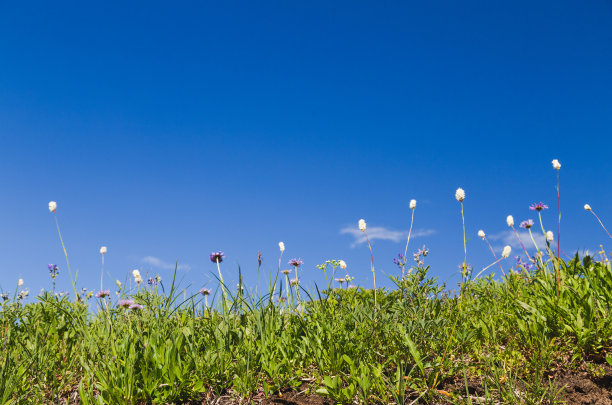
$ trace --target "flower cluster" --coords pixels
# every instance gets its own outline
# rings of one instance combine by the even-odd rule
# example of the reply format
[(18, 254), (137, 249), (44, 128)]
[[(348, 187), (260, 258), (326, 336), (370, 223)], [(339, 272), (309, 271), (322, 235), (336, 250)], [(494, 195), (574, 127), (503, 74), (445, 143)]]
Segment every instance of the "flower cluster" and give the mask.
[(48, 264), (49, 275), (50, 274), (52, 278), (53, 279), (54, 279), (58, 276), (59, 272), (59, 269), (57, 265), (53, 264)]

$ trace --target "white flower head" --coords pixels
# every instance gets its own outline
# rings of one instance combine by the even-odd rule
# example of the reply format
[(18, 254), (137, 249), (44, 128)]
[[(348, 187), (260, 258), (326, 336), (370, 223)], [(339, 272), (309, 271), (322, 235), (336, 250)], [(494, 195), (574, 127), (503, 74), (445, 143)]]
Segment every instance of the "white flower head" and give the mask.
[(506, 221), (509, 227), (510, 227), (514, 226), (514, 219), (512, 215), (508, 215), (506, 219)]
[(134, 278), (141, 277), (140, 273), (138, 269), (134, 269), (132, 272), (132, 274)]
[(589, 204), (585, 204), (584, 207), (585, 210), (590, 211), (591, 211), (591, 206)]
[(546, 232), (546, 238), (548, 242), (553, 242), (554, 238), (554, 236), (553, 232), (549, 230), (549, 231)]
[(478, 232), (478, 236), (483, 239), (485, 238), (485, 232), (483, 230), (479, 230)]
[(284, 252), (285, 251), (285, 247), (284, 242), (282, 242), (282, 241), (278, 243), (280, 250), (280, 252)]
[(364, 219), (360, 219), (358, 224), (359, 228), (362, 232), (365, 232), (366, 228), (366, 221)]
[(48, 205), (50, 212), (54, 213), (57, 207), (57, 203), (54, 201), (50, 201)]
[(107, 247), (106, 246), (102, 246), (100, 249), (100, 254), (105, 255), (107, 251)]
[(552, 162), (553, 168), (557, 170), (559, 170), (561, 168), (561, 164), (560, 163), (557, 159), (553, 159)]
[(410, 209), (414, 210), (416, 207), (417, 201), (414, 199), (412, 199), (409, 204)]
[(18, 281), (18, 285), (19, 287), (23, 286), (24, 282), (23, 279), (20, 278)]
[(343, 260), (339, 260), (338, 262), (341, 268), (342, 269), (346, 269), (347, 266), (345, 261)]
[(462, 202), (465, 198), (465, 191), (461, 188), (459, 188), (456, 190), (455, 197), (457, 200), (457, 201)]
[(511, 248), (509, 245), (506, 245), (503, 250), (502, 254), (502, 258), (508, 258), (510, 255), (512, 249)]

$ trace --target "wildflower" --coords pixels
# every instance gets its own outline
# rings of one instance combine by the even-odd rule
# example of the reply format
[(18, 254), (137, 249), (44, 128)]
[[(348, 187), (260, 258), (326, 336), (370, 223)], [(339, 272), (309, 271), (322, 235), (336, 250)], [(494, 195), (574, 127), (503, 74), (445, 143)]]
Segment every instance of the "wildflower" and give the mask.
[(553, 242), (554, 238), (554, 236), (553, 232), (549, 230), (546, 234), (546, 238), (548, 242)]
[(121, 289), (122, 284), (119, 280), (115, 280), (117, 281), (115, 282), (119, 289), (120, 287)]
[(130, 305), (129, 304), (129, 309), (134, 310), (142, 310), (144, 308), (143, 306), (139, 304), (134, 303)]
[(278, 243), (280, 251), (280, 252), (284, 252), (285, 251), (285, 247), (284, 242), (282, 242), (282, 241)]
[(399, 253), (397, 258), (395, 258), (393, 259), (393, 263), (397, 265), (398, 267), (402, 267), (404, 256), (403, 254)]
[(589, 204), (585, 204), (584, 207), (585, 210), (590, 211), (591, 211), (591, 206)]
[(216, 252), (212, 252), (209, 257), (211, 262), (215, 263), (219, 262), (218, 263), (222, 262), (224, 257), (225, 257), (224, 253), (222, 251), (218, 251)]
[(534, 224), (533, 220), (529, 219), (525, 221), (523, 221), (520, 223), (520, 227), (526, 229), (530, 229), (533, 225)]
[(107, 247), (106, 246), (102, 246), (100, 249), (100, 254), (105, 255), (107, 251)]
[(412, 199), (409, 204), (410, 209), (414, 210), (416, 206), (417, 201), (414, 199)]
[(509, 227), (513, 227), (514, 225), (514, 219), (512, 215), (508, 215), (506, 219), (506, 221)]
[(478, 236), (483, 239), (486, 237), (484, 236), (486, 236), (484, 231), (483, 230), (479, 230), (478, 232)]
[(199, 291), (201, 295), (206, 296), (210, 295), (211, 294), (211, 290), (206, 288), (201, 288), (203, 289), (199, 289), (201, 290)]
[(116, 304), (120, 307), (127, 308), (134, 304), (134, 301), (129, 299), (122, 299), (124, 300), (119, 300), (118, 304)]
[(160, 283), (162, 280), (161, 276), (157, 275), (155, 278), (155, 281), (158, 283)]
[(99, 298), (104, 298), (110, 295), (110, 291), (108, 290), (102, 290), (95, 294), (96, 298), (101, 299)]
[(7, 293), (2, 293), (4, 294), (0, 294), (0, 299), (1, 297), (3, 301), (8, 301), (9, 297), (9, 294)]
[(299, 279), (297, 278), (295, 278), (290, 280), (290, 285), (295, 286), (297, 286), (299, 283)]
[(55, 278), (59, 273), (59, 269), (57, 265), (52, 264), (48, 264), (48, 268), (50, 275), (51, 273), (52, 278)]
[(360, 219), (358, 223), (359, 229), (363, 232), (367, 231), (366, 230), (366, 221), (364, 219)]
[(465, 191), (461, 188), (459, 188), (456, 190), (455, 197), (457, 200), (457, 201), (462, 202), (465, 198)]
[(286, 270), (282, 270), (282, 273), (286, 275), (287, 275), (292, 271), (288, 269), (284, 269)]
[(506, 245), (503, 250), (502, 254), (502, 258), (508, 258), (511, 252), (511, 247), (508, 245)]
[(295, 259), (291, 259), (288, 263), (289, 265), (297, 267), (301, 266), (303, 263), (303, 261), (302, 260), (298, 258), (293, 258)]
[(528, 208), (533, 211), (538, 211), (538, 212), (549, 208), (549, 207), (541, 202), (537, 204), (533, 204)]
[(346, 269), (347, 266), (345, 261), (343, 260), (339, 260), (339, 262), (338, 262), (341, 269)]
[(20, 301), (26, 298), (29, 294), (29, 290), (22, 290), (24, 291), (20, 291), (18, 295), (18, 300)]
[(57, 203), (54, 201), (50, 201), (48, 205), (50, 212), (54, 213), (57, 207)]
[(341, 283), (339, 284), (343, 284), (345, 281), (345, 279), (343, 278), (335, 278), (335, 281)]
[(132, 272), (134, 278), (141, 277), (140, 273), (138, 269), (134, 269)]
[(18, 285), (19, 287), (23, 286), (24, 282), (23, 279), (20, 278), (18, 281)]
[(155, 279), (156, 278), (150, 277), (149, 277), (147, 281), (148, 285), (153, 286), (153, 285), (157, 285), (157, 283)]
[(279, 303), (283, 303), (287, 301), (287, 298), (285, 297), (279, 297), (278, 299)]
[(554, 169), (559, 170), (561, 167), (561, 165), (557, 159), (553, 159), (555, 160), (552, 160), (552, 164)]

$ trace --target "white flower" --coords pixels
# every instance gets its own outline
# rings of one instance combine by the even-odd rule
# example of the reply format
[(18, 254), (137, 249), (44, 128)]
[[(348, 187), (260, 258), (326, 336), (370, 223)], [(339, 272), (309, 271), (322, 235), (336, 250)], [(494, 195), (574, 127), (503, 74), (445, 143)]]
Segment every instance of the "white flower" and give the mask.
[(107, 247), (106, 246), (102, 246), (100, 249), (100, 254), (105, 255), (107, 251)]
[(338, 261), (341, 268), (342, 269), (346, 269), (347, 266), (345, 261), (344, 260), (340, 260)]
[(283, 243), (282, 241), (278, 243), (280, 250), (280, 252), (284, 252), (285, 248), (284, 241)]
[(504, 247), (502, 254), (502, 258), (508, 258), (511, 252), (511, 247), (508, 245)]
[(561, 166), (560, 162), (556, 159), (554, 159), (553, 161), (552, 159), (552, 164), (554, 169), (558, 170), (562, 167)]
[(23, 279), (20, 278), (18, 281), (18, 285), (19, 287), (23, 286), (24, 282)]
[(134, 269), (132, 272), (132, 274), (134, 278), (141, 277), (140, 273), (138, 269)]
[(162, 279), (161, 276), (157, 275), (155, 278), (156, 282), (159, 283), (163, 280)]
[(512, 215), (508, 215), (506, 219), (506, 221), (509, 227), (510, 227), (514, 226), (514, 219)]
[(359, 222), (359, 229), (363, 232), (365, 232), (366, 228), (366, 221), (364, 219), (360, 219)]
[(552, 231), (547, 231), (546, 236), (547, 241), (552, 242), (553, 242), (554, 238), (554, 235)]
[(455, 197), (457, 200), (457, 201), (461, 202), (464, 200), (465, 196), (465, 191), (461, 188), (459, 188), (456, 190)]
[(585, 204), (584, 207), (585, 210), (590, 211), (591, 211), (591, 206), (589, 204)]
[(417, 201), (414, 199), (411, 200), (409, 205), (410, 209), (414, 210), (416, 206)]
[(485, 238), (485, 232), (483, 230), (479, 230), (478, 232), (478, 236), (483, 239)]
[(55, 212), (55, 211), (57, 207), (57, 203), (54, 201), (50, 201), (48, 205), (50, 212)]

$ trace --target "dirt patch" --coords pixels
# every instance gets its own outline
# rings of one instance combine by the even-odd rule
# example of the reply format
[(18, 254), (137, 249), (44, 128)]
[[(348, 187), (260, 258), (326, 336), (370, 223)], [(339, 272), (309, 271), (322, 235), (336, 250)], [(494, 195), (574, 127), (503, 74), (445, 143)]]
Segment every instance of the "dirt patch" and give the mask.
[(555, 380), (559, 385), (564, 387), (564, 392), (561, 397), (570, 404), (585, 405), (612, 405), (612, 369), (606, 366), (606, 374), (602, 376), (591, 376), (586, 372), (580, 372), (568, 373)]

